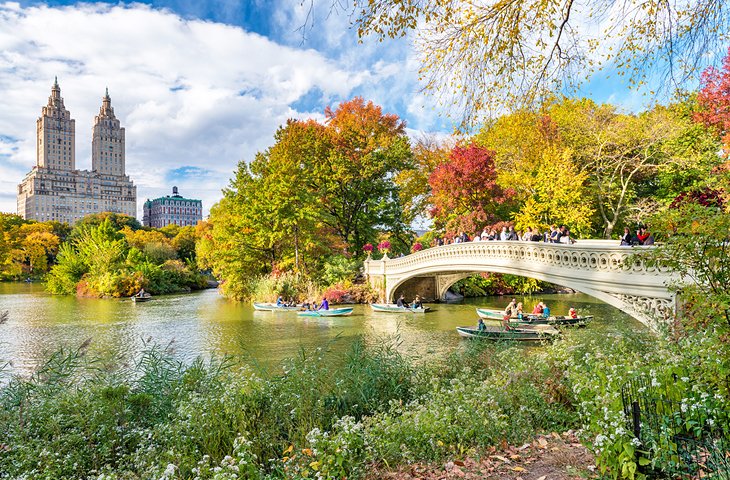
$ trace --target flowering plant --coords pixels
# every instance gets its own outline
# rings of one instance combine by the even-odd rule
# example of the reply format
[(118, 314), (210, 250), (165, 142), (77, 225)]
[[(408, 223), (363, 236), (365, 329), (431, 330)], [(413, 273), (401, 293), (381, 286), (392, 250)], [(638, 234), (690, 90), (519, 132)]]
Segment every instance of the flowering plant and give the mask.
[(422, 244), (417, 242), (417, 243), (414, 244), (411, 249), (414, 253), (422, 250), (423, 249), (423, 245)]
[(373, 246), (371, 243), (366, 243), (362, 248), (363, 251), (368, 253), (369, 254), (373, 251), (374, 247)]
[(378, 250), (382, 253), (388, 253), (391, 247), (391, 243), (390, 242), (386, 240), (387, 241), (383, 241), (378, 244)]

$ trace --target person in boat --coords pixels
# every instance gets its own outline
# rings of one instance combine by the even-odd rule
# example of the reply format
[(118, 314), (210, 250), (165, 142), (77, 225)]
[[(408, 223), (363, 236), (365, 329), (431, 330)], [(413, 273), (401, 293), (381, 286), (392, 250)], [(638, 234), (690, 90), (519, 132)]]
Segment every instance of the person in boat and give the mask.
[(322, 301), (318, 309), (319, 310), (329, 310), (329, 304), (327, 299), (325, 298), (327, 297), (323, 297)]
[(136, 296), (139, 297), (145, 297), (147, 295), (144, 289), (142, 287), (139, 292), (138, 292)]
[(422, 301), (420, 295), (416, 295), (412, 304), (412, 308), (415, 309), (422, 308)]
[(285, 306), (285, 303), (282, 296), (281, 295), (277, 297), (276, 306), (279, 307)]
[(405, 295), (401, 294), (396, 303), (397, 306), (401, 308), (408, 308), (408, 303), (404, 301), (404, 296)]
[(541, 315), (543, 311), (543, 304), (542, 302), (538, 302), (534, 307), (532, 313), (534, 315)]
[(514, 316), (521, 320), (523, 317), (523, 302), (518, 302), (513, 312)]
[(478, 321), (478, 325), (477, 327), (479, 331), (483, 331), (486, 330), (486, 326), (482, 318), (480, 317)]
[(578, 316), (577, 312), (575, 308), (571, 307), (569, 310), (568, 315), (569, 313), (570, 318), (576, 319)]
[(505, 316), (509, 316), (509, 317), (513, 316), (516, 312), (516, 307), (517, 301), (516, 303), (516, 298), (512, 298), (511, 302), (507, 306), (504, 311)]
[(542, 316), (545, 318), (549, 318), (550, 316), (550, 308), (545, 304), (543, 304), (543, 309)]

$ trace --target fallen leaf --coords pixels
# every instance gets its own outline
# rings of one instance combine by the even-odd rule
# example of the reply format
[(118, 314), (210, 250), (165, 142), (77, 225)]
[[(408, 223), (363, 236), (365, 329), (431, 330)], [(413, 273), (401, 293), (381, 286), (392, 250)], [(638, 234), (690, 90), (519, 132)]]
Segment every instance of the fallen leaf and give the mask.
[(502, 462), (509, 463), (507, 464), (512, 463), (508, 459), (502, 456), (498, 455), (491, 455), (492, 458), (495, 458), (502, 461)]
[(538, 441), (539, 446), (544, 449), (547, 448), (548, 444), (548, 442), (543, 438), (539, 438)]
[(560, 439), (560, 435), (558, 433), (554, 432), (552, 432), (551, 435), (553, 438)]
[(546, 479), (546, 475), (544, 475), (538, 478), (536, 479), (539, 480), (544, 480)]
[(453, 463), (458, 466), (463, 467), (465, 466), (465, 464), (464, 462), (459, 460), (455, 460)]
[(518, 466), (514, 466), (516, 467), (512, 467), (512, 470), (516, 472), (522, 472), (526, 471), (526, 469), (522, 467)]
[(512, 454), (514, 455), (510, 455), (510, 458), (513, 460), (519, 460), (520, 458), (520, 456), (516, 454)]
[(522, 446), (517, 448), (518, 451), (521, 451), (526, 449), (530, 447), (532, 445), (528, 443), (523, 445)]

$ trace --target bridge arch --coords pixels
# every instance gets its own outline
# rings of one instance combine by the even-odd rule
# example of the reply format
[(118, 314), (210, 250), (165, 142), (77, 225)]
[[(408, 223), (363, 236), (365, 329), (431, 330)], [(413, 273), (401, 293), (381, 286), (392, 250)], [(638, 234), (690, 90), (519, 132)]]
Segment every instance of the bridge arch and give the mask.
[(638, 263), (629, 266), (625, 260), (635, 251), (631, 248), (617, 246), (615, 241), (584, 241), (571, 245), (509, 241), (505, 242), (473, 242), (449, 245), (429, 249), (397, 259), (368, 260), (365, 264), (365, 271), (373, 287), (380, 292), (383, 300), (392, 301), (395, 290), (405, 282), (416, 277), (429, 277), (434, 279), (436, 290), (440, 299), (452, 283), (474, 273), (485, 272), (501, 273), (529, 277), (567, 287), (594, 297), (623, 311), (654, 329), (658, 323), (671, 317), (674, 311), (674, 297), (667, 287), (672, 278), (668, 271)]

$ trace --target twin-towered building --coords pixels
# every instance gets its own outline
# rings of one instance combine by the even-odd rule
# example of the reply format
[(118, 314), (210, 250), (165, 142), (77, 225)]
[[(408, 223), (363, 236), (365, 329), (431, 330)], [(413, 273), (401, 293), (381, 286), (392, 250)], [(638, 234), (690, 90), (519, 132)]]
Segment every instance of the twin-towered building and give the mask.
[[(56, 79), (47, 103), (37, 121), (36, 164), (18, 186), (17, 211), (23, 218), (41, 221), (59, 221), (72, 225), (85, 216), (93, 213), (112, 212), (136, 217), (136, 187), (125, 171), (125, 130), (115, 116), (108, 90), (103, 98), (99, 113), (94, 119), (92, 143), (92, 170), (77, 170), (75, 158), (75, 122), (66, 108)], [(184, 226), (197, 224), (202, 218), (202, 201), (181, 198), (174, 186), (173, 195), (146, 202), (144, 206), (144, 226), (160, 227), (173, 224)]]
[(18, 214), (27, 219), (65, 222), (72, 225), (90, 213), (113, 212), (136, 217), (136, 187), (125, 173), (125, 130), (115, 116), (108, 90), (103, 98), (99, 114), (94, 118), (92, 148), (92, 170), (77, 170), (75, 158), (75, 122), (66, 108), (56, 79), (47, 105), (42, 108), (42, 113), (37, 122), (36, 164), (18, 186), (17, 206)]

